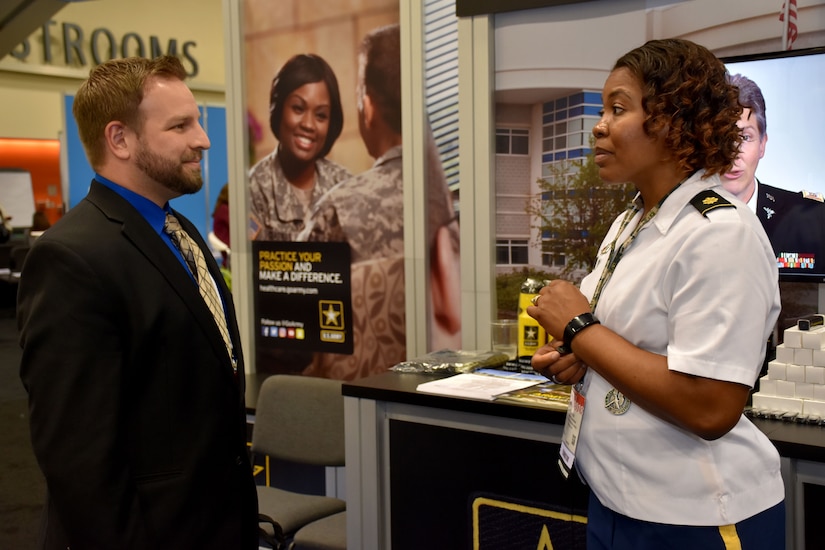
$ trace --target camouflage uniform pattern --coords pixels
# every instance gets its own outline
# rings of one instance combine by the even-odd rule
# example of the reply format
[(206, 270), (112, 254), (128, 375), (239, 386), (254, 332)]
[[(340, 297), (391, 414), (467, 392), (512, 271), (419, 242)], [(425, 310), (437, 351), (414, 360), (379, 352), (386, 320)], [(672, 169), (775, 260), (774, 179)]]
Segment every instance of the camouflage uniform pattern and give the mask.
[(319, 201), (304, 231), (297, 240), (332, 242), (349, 242), (352, 252), (351, 263), (403, 255), (403, 202), (402, 149), (400, 145), (390, 149), (378, 159), (369, 170), (337, 185)]
[(305, 219), (319, 199), (337, 183), (349, 179), (352, 175), (346, 168), (328, 159), (319, 159), (315, 162), (316, 168), (316, 179), (310, 203), (310, 208), (306, 208), (284, 175), (277, 156), (277, 149), (255, 164), (250, 173), (250, 213), (251, 221), (260, 225), (260, 230), (254, 240), (277, 241), (294, 241), (305, 227)]

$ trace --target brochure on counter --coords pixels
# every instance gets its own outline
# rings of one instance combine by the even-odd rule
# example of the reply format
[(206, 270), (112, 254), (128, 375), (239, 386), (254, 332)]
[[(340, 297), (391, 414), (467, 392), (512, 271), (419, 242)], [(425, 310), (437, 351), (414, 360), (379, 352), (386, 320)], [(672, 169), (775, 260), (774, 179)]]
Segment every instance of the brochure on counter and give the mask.
[(550, 382), (545, 382), (540, 384), (513, 391), (500, 395), (495, 398), (496, 401), (508, 402), (526, 405), (531, 405), (563, 412), (567, 410), (570, 400), (571, 386), (565, 385), (554, 384)]
[(498, 400), (544, 407), (564, 411), (569, 401), (570, 386), (551, 384), (544, 376), (534, 373), (513, 372), (494, 369), (479, 369), (471, 373), (464, 373), (420, 384), (416, 388), (421, 392), (491, 401)]

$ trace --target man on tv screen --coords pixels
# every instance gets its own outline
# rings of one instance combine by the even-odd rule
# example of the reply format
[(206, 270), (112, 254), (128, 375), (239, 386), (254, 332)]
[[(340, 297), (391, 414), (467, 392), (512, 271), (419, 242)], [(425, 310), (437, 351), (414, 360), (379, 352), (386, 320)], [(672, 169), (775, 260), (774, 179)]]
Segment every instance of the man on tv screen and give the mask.
[(740, 153), (731, 169), (722, 179), (725, 188), (751, 207), (760, 219), (773, 246), (781, 273), (800, 275), (822, 273), (825, 260), (825, 205), (822, 194), (804, 191), (794, 192), (766, 185), (759, 181), (755, 174), (760, 159), (764, 156), (768, 137), (766, 129), (765, 100), (759, 87), (747, 77), (737, 74), (730, 77), (731, 83), (739, 87), (739, 97), (743, 110), (739, 123), (743, 139)]

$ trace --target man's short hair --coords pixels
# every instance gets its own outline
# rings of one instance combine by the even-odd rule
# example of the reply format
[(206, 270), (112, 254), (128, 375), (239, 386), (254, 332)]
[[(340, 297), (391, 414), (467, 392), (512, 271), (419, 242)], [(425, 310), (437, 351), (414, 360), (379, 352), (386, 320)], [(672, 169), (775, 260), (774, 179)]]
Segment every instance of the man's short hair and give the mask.
[(740, 74), (736, 74), (729, 77), (729, 82), (739, 88), (739, 101), (742, 106), (751, 110), (757, 121), (757, 127), (761, 137), (766, 136), (766, 109), (764, 97), (758, 85), (750, 79)]
[(180, 60), (173, 56), (161, 56), (153, 59), (134, 57), (109, 60), (91, 69), (88, 79), (81, 85), (74, 99), (72, 109), (78, 128), (79, 134), (91, 166), (96, 169), (103, 161), (106, 149), (104, 135), (105, 128), (111, 121), (118, 121), (135, 130), (140, 130), (142, 123), (140, 116), (139, 106), (143, 98), (146, 82), (152, 78), (185, 80), (187, 74)]
[(359, 88), (358, 93), (359, 105), (364, 94), (368, 94), (376, 106), (381, 117), (392, 130), (398, 134), (402, 134), (400, 55), (400, 32), (399, 25), (395, 24), (378, 28), (370, 32), (362, 41), (359, 53)]

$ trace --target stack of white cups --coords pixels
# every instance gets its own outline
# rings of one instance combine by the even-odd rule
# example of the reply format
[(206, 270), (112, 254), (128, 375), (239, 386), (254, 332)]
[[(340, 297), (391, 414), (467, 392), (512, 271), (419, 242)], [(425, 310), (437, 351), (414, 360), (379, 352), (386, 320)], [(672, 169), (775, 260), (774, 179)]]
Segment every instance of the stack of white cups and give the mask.
[(825, 418), (825, 326), (819, 325), (803, 331), (798, 325), (784, 330), (784, 341), (776, 349), (776, 359), (769, 362), (767, 374), (760, 379), (759, 391), (753, 395), (753, 408), (762, 411), (779, 411), (814, 418)]

